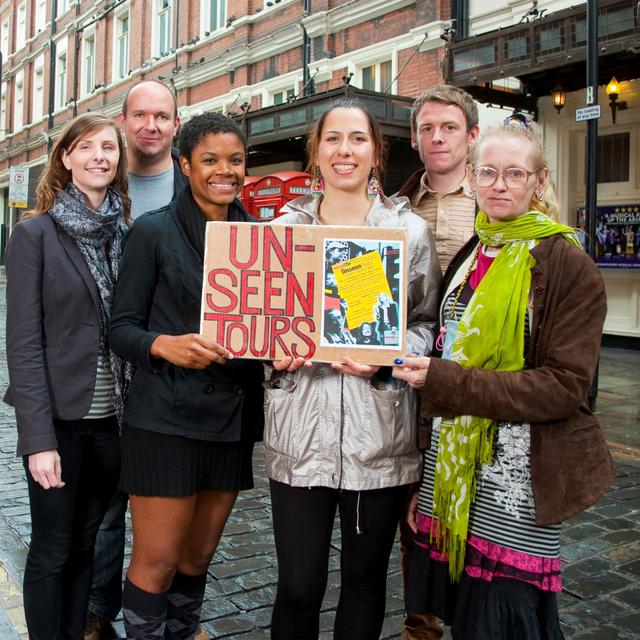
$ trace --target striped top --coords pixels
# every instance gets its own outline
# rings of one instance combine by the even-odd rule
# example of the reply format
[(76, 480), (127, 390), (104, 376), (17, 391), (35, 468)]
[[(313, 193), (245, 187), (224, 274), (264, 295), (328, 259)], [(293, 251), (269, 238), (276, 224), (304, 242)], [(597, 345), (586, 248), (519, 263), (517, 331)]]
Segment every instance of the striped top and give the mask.
[[(548, 558), (559, 558), (559, 543), (560, 525), (540, 526), (535, 523), (535, 510), (530, 471), (530, 424), (499, 421), (494, 440), (494, 455), (492, 464), (480, 466), (476, 473), (476, 500), (471, 503), (468, 533), (509, 549), (532, 555)], [(434, 473), (439, 441), (440, 418), (436, 418), (433, 423), (431, 446), (424, 454), (424, 468), (423, 483), (420, 491), (418, 512), (428, 517), (432, 517), (433, 501)], [(455, 307), (454, 318), (459, 320), (473, 293), (468, 281)], [(457, 292), (457, 288), (449, 293), (443, 304), (443, 317), (451, 318), (451, 308)], [(527, 314), (525, 321), (525, 354), (528, 335), (529, 319)]]
[(88, 413), (84, 419), (98, 419), (108, 417), (115, 414), (113, 398), (114, 389), (112, 376), (108, 359), (104, 357), (102, 349), (98, 355), (96, 379), (93, 398)]
[(474, 233), (475, 211), (475, 197), (465, 178), (456, 190), (447, 194), (439, 194), (430, 188), (427, 181), (427, 172), (422, 176), (419, 188), (411, 199), (412, 210), (426, 221), (429, 225), (433, 234), (437, 253), (440, 260), (441, 267), (444, 272), (452, 258)]

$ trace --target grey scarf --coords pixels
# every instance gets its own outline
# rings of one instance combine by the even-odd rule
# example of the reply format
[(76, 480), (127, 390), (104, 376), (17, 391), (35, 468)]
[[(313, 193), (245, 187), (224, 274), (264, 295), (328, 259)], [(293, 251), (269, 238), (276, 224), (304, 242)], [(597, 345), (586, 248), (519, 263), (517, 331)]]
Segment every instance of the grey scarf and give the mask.
[(109, 186), (103, 204), (96, 210), (86, 205), (84, 195), (73, 183), (69, 183), (65, 189), (57, 194), (55, 201), (48, 213), (56, 224), (75, 241), (97, 286), (99, 294), (101, 323), (101, 349), (103, 356), (109, 361), (114, 385), (114, 406), (119, 423), (121, 423), (124, 410), (124, 403), (130, 379), (130, 366), (125, 363), (108, 348), (108, 334), (114, 290), (117, 281), (121, 251), (121, 242), (128, 228), (122, 217), (122, 202), (118, 193)]

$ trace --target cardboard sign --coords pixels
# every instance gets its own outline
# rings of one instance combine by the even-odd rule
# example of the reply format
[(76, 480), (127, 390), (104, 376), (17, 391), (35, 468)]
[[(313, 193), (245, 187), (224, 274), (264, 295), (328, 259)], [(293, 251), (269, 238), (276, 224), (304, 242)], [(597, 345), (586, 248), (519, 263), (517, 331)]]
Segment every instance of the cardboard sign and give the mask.
[(347, 356), (358, 362), (368, 364), (391, 365), (396, 357), (405, 356), (406, 305), (408, 264), (406, 231), (398, 228), (321, 226), (315, 225), (272, 225), (245, 223), (207, 222), (200, 331), (239, 357), (272, 360), (290, 355), (320, 362), (342, 361)]

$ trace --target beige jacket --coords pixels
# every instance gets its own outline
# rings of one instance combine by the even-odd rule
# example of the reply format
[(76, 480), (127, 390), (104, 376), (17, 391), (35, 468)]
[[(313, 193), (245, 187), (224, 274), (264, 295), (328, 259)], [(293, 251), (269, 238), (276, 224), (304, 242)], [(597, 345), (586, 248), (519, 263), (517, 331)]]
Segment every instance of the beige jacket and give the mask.
[[(339, 373), (326, 364), (318, 363), (291, 373), (267, 371), (265, 404), (266, 408), (264, 441), (268, 477), (293, 486), (321, 486), (354, 490), (376, 489), (412, 483), (420, 479), (422, 458), (417, 446), (417, 394), (403, 383), (392, 379), (381, 381), (379, 376), (367, 379)], [(369, 226), (403, 227), (408, 231), (409, 251), (408, 321), (407, 350), (425, 355), (432, 350), (441, 272), (432, 236), (427, 224), (412, 212), (406, 198), (376, 198), (365, 222)], [(287, 213), (275, 221), (282, 224), (318, 224), (317, 203), (309, 195), (292, 201), (283, 210)]]

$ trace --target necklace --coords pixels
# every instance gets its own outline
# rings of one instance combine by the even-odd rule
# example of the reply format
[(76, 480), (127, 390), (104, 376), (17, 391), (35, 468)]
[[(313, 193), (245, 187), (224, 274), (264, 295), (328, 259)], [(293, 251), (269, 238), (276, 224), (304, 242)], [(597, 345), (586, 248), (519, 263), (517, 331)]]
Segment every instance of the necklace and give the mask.
[(443, 351), (444, 347), (447, 330), (447, 321), (453, 320), (455, 316), (455, 310), (463, 290), (476, 266), (478, 258), (482, 245), (479, 243), (477, 248), (474, 253), (468, 268), (455, 296), (444, 323), (442, 325), (437, 339), (435, 345), (439, 351)]

